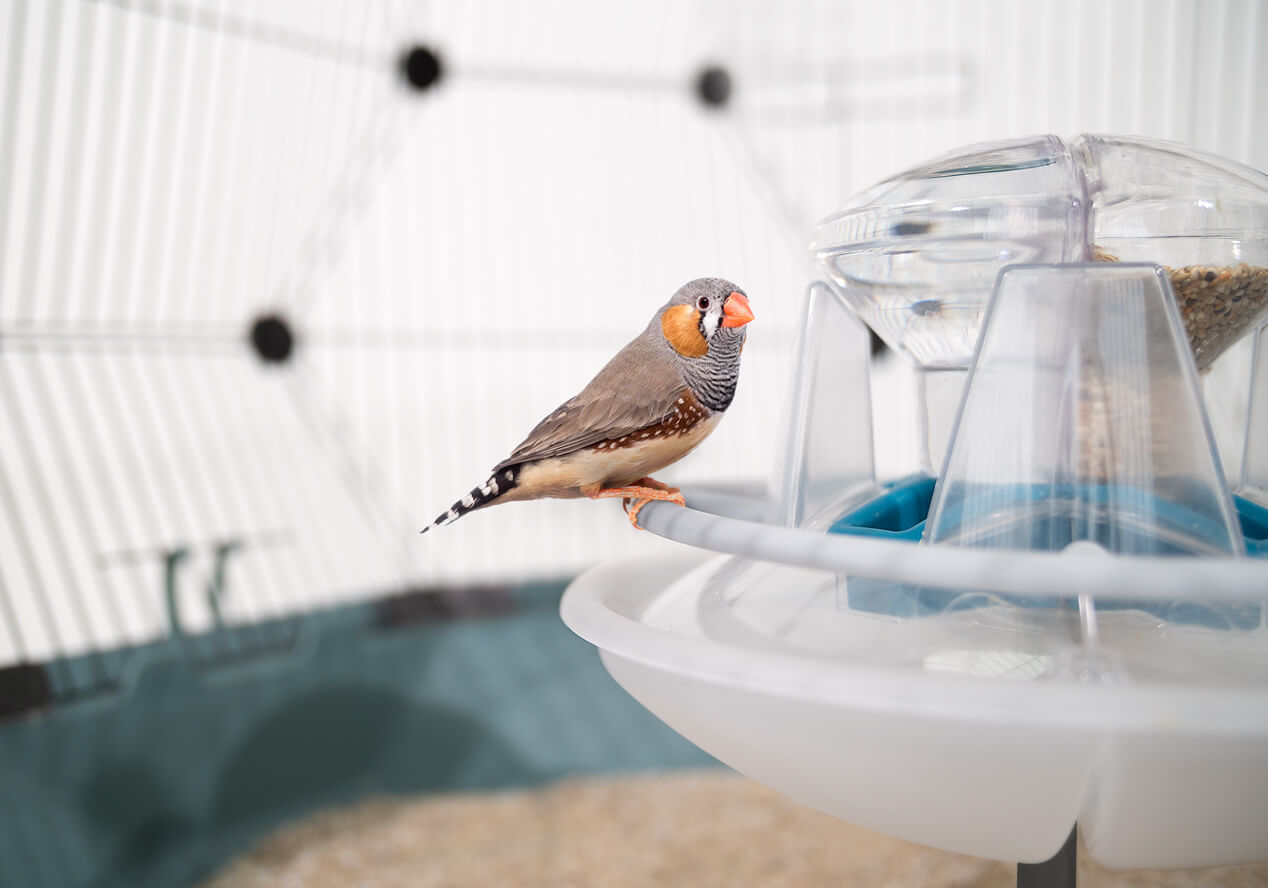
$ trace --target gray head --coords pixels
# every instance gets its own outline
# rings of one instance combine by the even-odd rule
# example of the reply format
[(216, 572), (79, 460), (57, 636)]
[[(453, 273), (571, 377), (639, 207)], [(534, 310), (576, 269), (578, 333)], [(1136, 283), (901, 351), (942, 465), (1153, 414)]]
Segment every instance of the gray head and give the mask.
[(719, 278), (701, 278), (689, 282), (679, 289), (658, 314), (660, 329), (666, 341), (681, 361), (684, 376), (696, 397), (706, 406), (715, 411), (726, 410), (734, 395), (740, 355), (746, 334), (746, 326), (754, 317), (745, 293), (733, 283)]

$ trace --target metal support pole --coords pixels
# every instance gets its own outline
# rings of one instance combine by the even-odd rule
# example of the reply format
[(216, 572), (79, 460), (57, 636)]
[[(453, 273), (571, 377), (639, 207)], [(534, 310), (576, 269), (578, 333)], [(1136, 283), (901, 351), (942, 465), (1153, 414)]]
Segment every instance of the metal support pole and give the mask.
[(1060, 850), (1049, 860), (1035, 864), (1018, 864), (1016, 884), (1018, 888), (1075, 888), (1077, 873), (1077, 824)]

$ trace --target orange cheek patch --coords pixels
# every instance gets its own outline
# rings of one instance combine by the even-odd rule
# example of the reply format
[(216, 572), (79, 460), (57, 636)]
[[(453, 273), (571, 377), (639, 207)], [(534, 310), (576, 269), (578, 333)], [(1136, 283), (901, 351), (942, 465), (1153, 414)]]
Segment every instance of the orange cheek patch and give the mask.
[(688, 305), (676, 305), (665, 311), (662, 317), (662, 331), (666, 339), (677, 353), (686, 357), (702, 357), (708, 352), (707, 342), (699, 330), (698, 315), (695, 309)]

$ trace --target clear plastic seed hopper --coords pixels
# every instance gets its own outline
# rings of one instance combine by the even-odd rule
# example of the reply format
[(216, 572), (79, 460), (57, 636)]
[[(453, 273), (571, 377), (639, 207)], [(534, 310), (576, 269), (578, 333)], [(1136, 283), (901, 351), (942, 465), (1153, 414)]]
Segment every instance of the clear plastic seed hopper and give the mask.
[[(632, 695), (690, 740), (747, 775), (851, 822), (938, 848), (1031, 864), (1057, 858), (1078, 823), (1090, 855), (1113, 867), (1200, 866), (1268, 859), (1268, 326), (1268, 175), (1184, 146), (1136, 138), (1048, 136), (965, 149), (882, 183), (818, 226), (811, 247), (823, 279), (809, 286), (785, 448), (769, 501), (688, 492), (688, 509), (656, 504), (642, 512), (647, 529), (689, 545), (675, 563), (603, 565), (576, 580), (564, 599), (568, 626), (600, 648), (607, 669)], [(874, 480), (867, 339), (860, 318), (916, 366), (923, 472), (883, 485)], [(1238, 424), (1218, 447), (1207, 414), (1216, 378)], [(1230, 365), (1216, 359), (1249, 336), (1253, 359)]]

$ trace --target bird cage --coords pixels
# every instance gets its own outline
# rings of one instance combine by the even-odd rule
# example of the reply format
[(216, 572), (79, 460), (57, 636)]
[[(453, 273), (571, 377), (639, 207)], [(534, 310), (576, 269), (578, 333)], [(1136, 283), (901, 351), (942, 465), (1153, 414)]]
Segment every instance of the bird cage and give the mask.
[[(1015, 601), (1033, 562), (918, 543), (982, 313), (947, 293), (876, 305), (875, 330), (916, 361), (924, 473), (897, 484), (876, 483), (863, 297), (821, 265), (803, 308), (776, 297), (803, 285), (804, 230), (843, 194), (909, 160), (973, 137), (1029, 131), (1041, 106), (1131, 129), (1138, 107), (1169, 109), (1157, 130), (1253, 158), (1263, 142), (1250, 124), (1257, 58), (1239, 16), (1177, 6), (1160, 36), (1150, 15), (1127, 5), (1073, 22), (1080, 45), (1134, 45), (1132, 54), (1081, 53), (1082, 78), (1069, 77), (1066, 3), (749, 4), (741, 16), (711, 3), (388, 3), (19, 0), (0, 4), (0, 534), (0, 886), (70, 888), (190, 885), (288, 819), (373, 794), (460, 791), (543, 783), (566, 775), (715, 763), (615, 687), (584, 642), (558, 624), (564, 582), (597, 559), (639, 553), (654, 587), (682, 579), (695, 557), (660, 563), (661, 542), (632, 531), (616, 506), (550, 502), (479, 513), (451, 534), (418, 542), (421, 524), (624, 342), (672, 287), (700, 273), (731, 276), (752, 294), (761, 327), (745, 354), (740, 401), (685, 474), (723, 483), (759, 476), (783, 444), (773, 502), (692, 494), (690, 511), (649, 510), (647, 526), (699, 544), (748, 547), (717, 581), (737, 607), (708, 612), (717, 653), (801, 681), (804, 670), (775, 655), (805, 640), (751, 626), (745, 607), (787, 614), (759, 590), (812, 590), (811, 577), (831, 577), (831, 614), (862, 614), (892, 634), (941, 627), (942, 610), (981, 620), (1005, 597), (1018, 621), (1056, 612)], [(1208, 528), (1251, 521), (1265, 450), (1244, 451), (1237, 429), (1263, 441), (1264, 411), (1247, 409), (1248, 349), (1236, 345), (1245, 373), (1224, 357), (1200, 378), (1228, 479), (1249, 480), (1200, 512)], [(1258, 603), (1233, 598), (1154, 617), (1243, 639)], [(856, 687), (884, 711), (928, 689), (898, 662), (881, 689), (879, 660)], [(909, 616), (905, 588), (951, 577), (983, 591), (949, 606), (934, 592)], [(799, 323), (805, 329), (786, 437), (772, 415)], [(1062, 146), (1060, 155), (1027, 193), (1084, 187), (1055, 174), (1082, 168)], [(918, 779), (928, 763), (895, 747), (874, 770)], [(1061, 569), (1104, 582), (1091, 554), (1040, 571), (1050, 593)], [(915, 246), (934, 231), (904, 217), (883, 234)], [(1062, 767), (1088, 748), (1060, 731), (1046, 747)], [(1171, 259), (1097, 240), (1125, 267)], [(1046, 237), (1063, 223), (1022, 207), (993, 233), (1036, 219)], [(1008, 261), (1082, 261), (1048, 248)], [(975, 279), (984, 304), (996, 272), (985, 259)], [(688, 627), (697, 617), (665, 602), (659, 615)], [(703, 650), (693, 635), (680, 650), (684, 665)], [(1085, 689), (1053, 684), (1077, 709)], [(1234, 407), (1217, 418), (1210, 405), (1222, 391)], [(1226, 266), (1233, 255), (1175, 257)]]
[[(563, 602), (564, 621), (599, 648), (608, 670), (633, 696), (695, 743), (746, 774), (846, 820), (935, 847), (1047, 867), (1068, 865), (1076, 822), (1092, 857), (1112, 867), (1176, 867), (1238, 862), (1268, 857), (1268, 555), (1268, 314), (1268, 175), (1183, 145), (1140, 138), (1084, 135), (1069, 141), (1050, 136), (970, 146), (881, 183), (817, 226), (810, 246), (823, 279), (809, 286), (785, 448), (769, 500), (741, 500), (688, 491), (688, 508), (648, 507), (644, 526), (688, 545), (673, 565), (607, 564), (574, 581)], [(924, 472), (879, 485), (873, 477), (868, 347), (861, 320), (907, 359), (916, 374)], [(1203, 395), (1204, 371), (1230, 347), (1253, 349), (1248, 372)], [(1240, 403), (1244, 420), (1220, 452), (1205, 406), (1214, 394)]]

